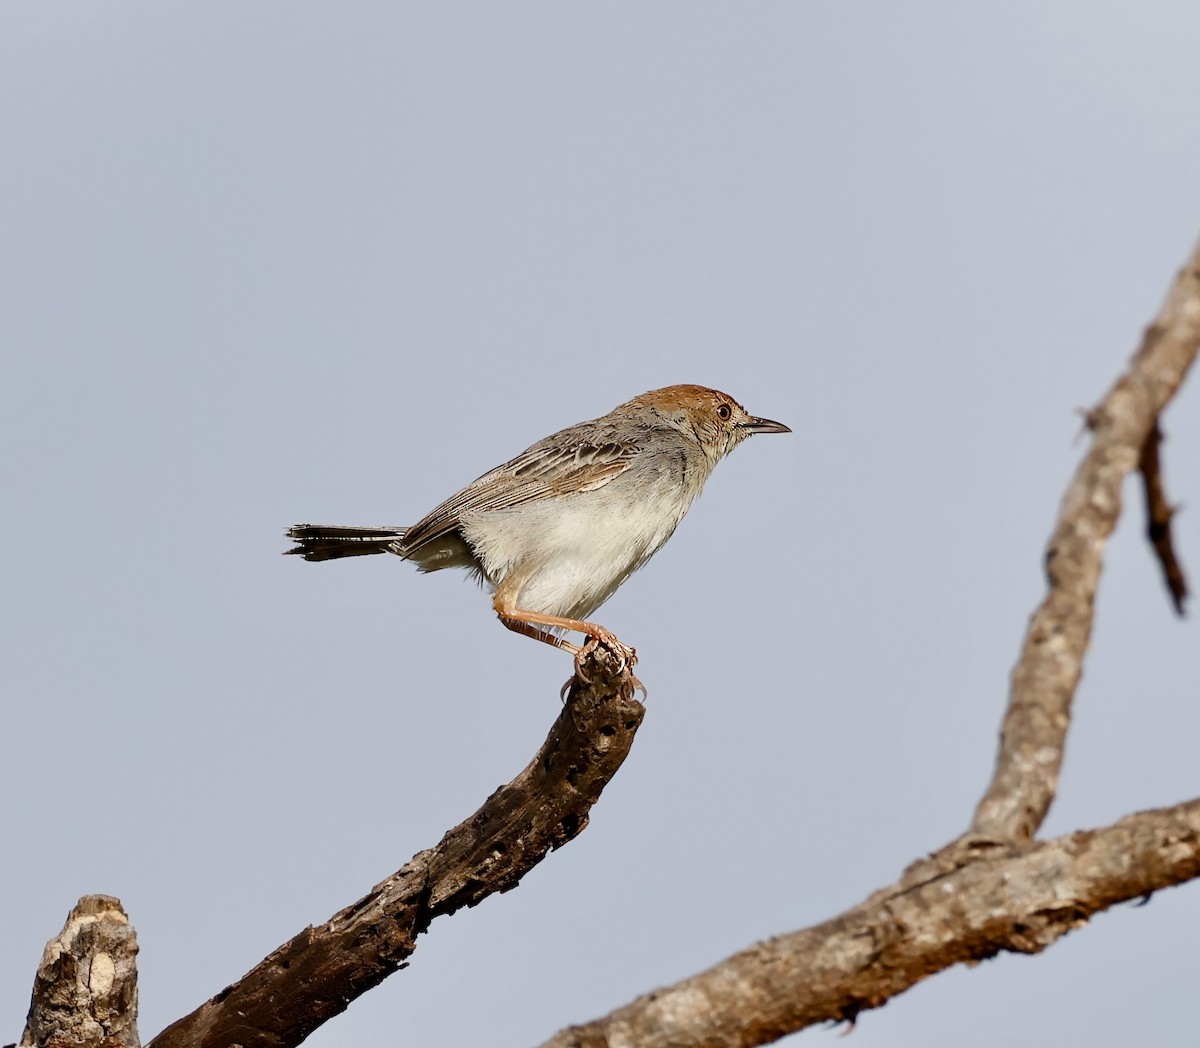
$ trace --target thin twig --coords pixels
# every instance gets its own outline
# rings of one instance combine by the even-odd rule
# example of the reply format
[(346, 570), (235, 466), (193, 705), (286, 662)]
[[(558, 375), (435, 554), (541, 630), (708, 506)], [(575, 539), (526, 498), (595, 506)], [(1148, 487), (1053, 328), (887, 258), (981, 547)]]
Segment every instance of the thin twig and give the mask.
[(1160, 458), (1160, 446), (1163, 439), (1160, 427), (1156, 422), (1144, 444), (1139, 462), (1139, 469), (1142, 476), (1147, 516), (1147, 536), (1163, 570), (1164, 579), (1175, 609), (1181, 617), (1185, 614), (1184, 604), (1188, 593), (1187, 581), (1173, 545), (1171, 524), (1175, 511), (1166, 498)]

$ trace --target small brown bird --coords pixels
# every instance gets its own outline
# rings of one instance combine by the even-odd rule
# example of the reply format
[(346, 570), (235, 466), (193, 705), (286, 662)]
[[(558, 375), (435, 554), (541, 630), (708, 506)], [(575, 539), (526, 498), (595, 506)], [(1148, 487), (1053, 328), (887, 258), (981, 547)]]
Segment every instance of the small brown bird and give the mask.
[(607, 646), (631, 667), (637, 656), (605, 628), (585, 620), (668, 540), (720, 460), (753, 433), (790, 433), (785, 424), (749, 415), (731, 396), (699, 385), (677, 385), (641, 394), (600, 418), (571, 426), (543, 439), (454, 494), (411, 528), (296, 525), (286, 534), (298, 544), (287, 552), (315, 561), (387, 552), (414, 562), (422, 572), (464, 566), (486, 581), (494, 592), (493, 607), (505, 627), (580, 656), (584, 649), (551, 631), (576, 631)]

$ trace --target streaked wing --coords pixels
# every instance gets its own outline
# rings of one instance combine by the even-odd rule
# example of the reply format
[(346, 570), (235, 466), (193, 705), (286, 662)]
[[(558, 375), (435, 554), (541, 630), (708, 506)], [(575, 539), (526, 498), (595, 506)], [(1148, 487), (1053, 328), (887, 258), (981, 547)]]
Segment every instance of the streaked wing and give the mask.
[(640, 449), (634, 445), (611, 441), (602, 444), (582, 443), (566, 448), (548, 448), (538, 445), (499, 469), (508, 471), (517, 482), (540, 482), (546, 489), (546, 494), (596, 490), (627, 469)]
[(457, 529), (463, 515), (479, 511), (503, 510), (555, 495), (589, 492), (599, 489), (630, 468), (641, 449), (635, 444), (613, 440), (602, 442), (583, 440), (568, 442), (568, 431), (537, 443), (515, 458), (483, 475), (439, 506), (404, 534), (405, 546), (412, 549), (439, 538)]

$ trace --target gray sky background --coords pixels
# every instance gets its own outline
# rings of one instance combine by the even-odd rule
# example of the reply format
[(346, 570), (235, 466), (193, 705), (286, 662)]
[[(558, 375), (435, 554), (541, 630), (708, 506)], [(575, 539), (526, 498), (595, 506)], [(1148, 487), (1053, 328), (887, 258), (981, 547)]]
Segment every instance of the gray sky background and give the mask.
[[(529, 1045), (756, 941), (833, 916), (963, 829), (989, 774), (1010, 669), (1042, 584), (1039, 563), (1062, 490), (1082, 451), (1079, 415), (1119, 373), (1200, 230), (1200, 5), (1188, 2), (410, 4), (9, 2), (0, 7), (0, 319), (5, 571), (0, 835), (9, 908), (0, 958), (0, 1040), (19, 1037), (39, 953), (81, 893), (119, 895), (139, 932), (143, 1037), (201, 1003), (306, 924), (321, 921), (428, 846), (527, 762), (555, 716), (569, 658), (502, 630), (485, 599), (457, 572), (423, 577), (394, 559), (312, 566), (280, 555), (291, 522), (409, 523), (484, 470), (550, 432), (669, 382), (714, 384), (796, 433), (754, 440), (722, 465), (675, 538), (597, 617), (640, 651), (650, 710), (633, 752), (582, 835), (510, 893), (433, 926), (406, 969), (309, 1039), (312, 1046)], [(860, 1020), (856, 1047), (1181, 1044), (1195, 1028), (1200, 886), (1113, 911), (1039, 958), (1006, 957), (942, 975)], [(1175, 619), (1146, 545), (1134, 486), (1111, 548), (1059, 798), (1045, 830), (1055, 835), (1196, 795), (1200, 657), (1196, 620)], [(1185, 563), (1200, 584), (1200, 384), (1194, 376), (1166, 417), (1166, 467)], [(795, 1038), (831, 1044), (836, 1028)]]

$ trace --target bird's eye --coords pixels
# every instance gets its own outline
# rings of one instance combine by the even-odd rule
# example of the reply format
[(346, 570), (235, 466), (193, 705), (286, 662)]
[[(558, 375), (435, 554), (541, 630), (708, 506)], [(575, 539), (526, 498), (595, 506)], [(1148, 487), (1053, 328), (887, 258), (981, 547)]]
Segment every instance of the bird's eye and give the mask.
[(731, 418), (732, 412), (731, 407), (726, 404), (721, 404), (717, 410), (717, 417), (723, 421), (727, 421)]

